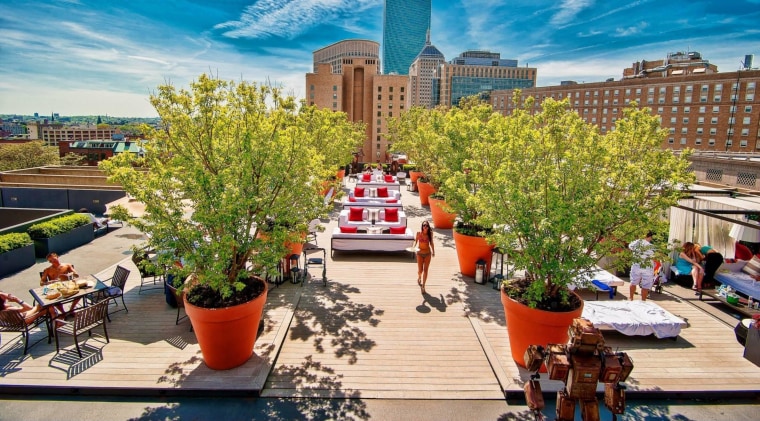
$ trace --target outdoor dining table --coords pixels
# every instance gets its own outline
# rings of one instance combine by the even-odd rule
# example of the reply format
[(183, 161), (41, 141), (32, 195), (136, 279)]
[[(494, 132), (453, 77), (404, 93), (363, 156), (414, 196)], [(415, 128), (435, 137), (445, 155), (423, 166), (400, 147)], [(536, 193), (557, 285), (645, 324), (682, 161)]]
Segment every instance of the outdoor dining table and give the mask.
[[(57, 298), (49, 299), (47, 297), (46, 291), (50, 291), (55, 283), (48, 284), (40, 287), (30, 289), (29, 292), (37, 303), (44, 308), (61, 305), (72, 302), (79, 299), (86, 298), (82, 301), (86, 306), (88, 297), (100, 291), (106, 290), (108, 286), (96, 278), (86, 277), (87, 285), (86, 287), (80, 287), (77, 293), (67, 297), (64, 297), (61, 293)], [(69, 281), (61, 281), (61, 283), (67, 282)]]

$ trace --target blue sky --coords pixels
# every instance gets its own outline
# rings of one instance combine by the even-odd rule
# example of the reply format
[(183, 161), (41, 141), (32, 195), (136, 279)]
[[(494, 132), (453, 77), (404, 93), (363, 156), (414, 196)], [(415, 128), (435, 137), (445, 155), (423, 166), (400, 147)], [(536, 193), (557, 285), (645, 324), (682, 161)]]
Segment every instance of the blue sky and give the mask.
[[(156, 86), (168, 82), (182, 87), (202, 73), (211, 72), (221, 78), (276, 83), (299, 98), (304, 95), (305, 74), (312, 69), (312, 51), (351, 37), (381, 42), (383, 0), (139, 0), (122, 1), (96, 0), (59, 0), (37, 1), (0, 0), (0, 113), (81, 115), (156, 116), (147, 99)], [(554, 85), (563, 80), (592, 82), (621, 77), (623, 69), (635, 61), (662, 59), (668, 52), (696, 50), (723, 72), (738, 70), (745, 54), (756, 54), (755, 67), (760, 64), (760, 0), (671, 0), (667, 1), (561, 0), (433, 0), (431, 39), (449, 61), (467, 49), (486, 49), (538, 69), (538, 86)]]

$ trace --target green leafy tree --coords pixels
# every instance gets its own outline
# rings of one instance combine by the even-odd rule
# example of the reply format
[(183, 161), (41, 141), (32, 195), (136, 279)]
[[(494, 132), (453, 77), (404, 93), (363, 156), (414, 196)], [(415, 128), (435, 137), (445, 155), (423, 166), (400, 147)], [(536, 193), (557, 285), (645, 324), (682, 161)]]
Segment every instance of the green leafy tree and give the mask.
[[(322, 181), (333, 175), (336, 163), (350, 161), (352, 152), (363, 140), (363, 127), (350, 122), (345, 114), (298, 105), (294, 98), (283, 96), (279, 89), (254, 83), (225, 81), (202, 74), (189, 91), (169, 85), (160, 86), (150, 100), (162, 121), (163, 130), (153, 132), (145, 143), (146, 153), (139, 167), (134, 166), (134, 158), (125, 153), (101, 163), (111, 180), (118, 182), (132, 195), (146, 205), (146, 214), (140, 219), (131, 220), (139, 229), (149, 234), (151, 246), (158, 250), (173, 250), (184, 262), (186, 271), (194, 273), (199, 283), (217, 294), (214, 304), (194, 302), (194, 287), (189, 291), (188, 300), (204, 307), (220, 307), (246, 301), (244, 280), (251, 276), (249, 269), (273, 268), (286, 252), (284, 243), (296, 236), (286, 225), (305, 224), (326, 211), (321, 194)], [(280, 222), (264, 235), (258, 235), (272, 220)], [(175, 257), (167, 256), (167, 263)]]
[(0, 144), (0, 171), (5, 171), (51, 165), (56, 165), (60, 164), (58, 147), (44, 146), (43, 141), (32, 141), (16, 144)]
[(505, 250), (518, 250), (509, 255), (516, 268), (524, 270), (527, 289), (513, 288), (517, 283), (505, 283), (505, 290), (511, 297), (532, 306), (551, 310), (567, 305), (569, 294), (567, 286), (579, 279), (603, 257), (621, 253), (620, 243), (614, 240), (630, 241), (662, 223), (664, 213), (681, 195), (680, 186), (693, 181), (693, 175), (688, 169), (687, 154), (676, 155), (659, 147), (667, 134), (649, 109), (638, 109), (635, 103), (625, 109), (614, 130), (602, 136), (595, 126), (586, 122), (569, 107), (569, 102), (549, 99), (543, 102), (541, 112), (532, 114), (533, 99), (529, 98), (523, 108), (506, 117), (491, 117), (470, 148), (471, 158), (466, 163), (477, 186), (476, 203), (481, 213), (480, 224), (498, 227), (489, 238)]
[(85, 161), (85, 157), (72, 152), (67, 153), (67, 154), (60, 158), (60, 165), (65, 166), (77, 166), (81, 165)]

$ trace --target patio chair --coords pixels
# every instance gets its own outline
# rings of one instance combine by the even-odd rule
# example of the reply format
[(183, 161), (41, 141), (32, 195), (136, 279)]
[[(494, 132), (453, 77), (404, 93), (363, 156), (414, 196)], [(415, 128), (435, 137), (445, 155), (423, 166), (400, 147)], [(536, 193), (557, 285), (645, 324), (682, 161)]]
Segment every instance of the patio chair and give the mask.
[(59, 333), (73, 335), (77, 351), (80, 358), (83, 358), (79, 344), (78, 335), (84, 332), (91, 336), (93, 329), (101, 325), (103, 326), (104, 333), (107, 343), (111, 343), (110, 342), (105, 321), (107, 314), (108, 300), (103, 300), (93, 305), (79, 309), (74, 312), (74, 320), (68, 321), (57, 319), (53, 321), (56, 325), (55, 332), (56, 352), (59, 353)]
[(311, 220), (308, 226), (308, 233), (306, 239), (308, 241), (311, 239), (313, 239), (315, 245), (317, 245), (317, 234), (321, 223), (320, 219), (316, 218), (316, 219)]
[[(177, 305), (177, 313), (175, 323), (177, 326), (181, 320), (188, 318), (186, 311), (184, 316), (180, 316), (181, 312), (185, 307), (183, 298), (185, 293), (184, 291), (181, 292), (175, 287), (169, 283), (165, 284), (174, 295), (176, 299)], [(193, 331), (192, 323), (190, 323), (190, 331)]]
[(2, 310), (0, 313), (0, 332), (16, 332), (21, 334), (24, 344), (24, 355), (28, 353), (28, 349), (45, 339), (44, 337), (39, 339), (31, 344), (29, 343), (31, 330), (37, 327), (43, 323), (45, 323), (48, 332), (47, 339), (50, 344), (50, 330), (49, 317), (47, 313), (41, 314), (33, 320), (26, 320), (23, 314), (16, 310)]
[(138, 269), (141, 279), (141, 281), (138, 293), (140, 295), (144, 287), (146, 290), (163, 289), (163, 274), (159, 267), (150, 260), (149, 255), (151, 251), (142, 247), (134, 252), (131, 259)]
[[(112, 314), (122, 310), (129, 312), (124, 300), (124, 291), (125, 285), (131, 271), (119, 265), (118, 264), (112, 277), (102, 281), (104, 284), (110, 281), (110, 286), (106, 289), (100, 292), (97, 299), (98, 302), (102, 301), (113, 302), (118, 308), (118, 304), (116, 298), (120, 297), (124, 308), (106, 313), (106, 316), (110, 322), (110, 314)], [(95, 275), (91, 275), (95, 278), (99, 280)]]

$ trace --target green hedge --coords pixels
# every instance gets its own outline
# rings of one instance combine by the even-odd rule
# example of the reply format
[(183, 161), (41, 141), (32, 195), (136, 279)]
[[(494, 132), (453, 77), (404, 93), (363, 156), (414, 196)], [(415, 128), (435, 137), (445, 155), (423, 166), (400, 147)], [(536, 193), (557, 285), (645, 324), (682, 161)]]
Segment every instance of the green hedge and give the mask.
[(27, 231), (30, 237), (35, 239), (50, 238), (55, 236), (72, 230), (83, 225), (92, 224), (92, 222), (88, 215), (80, 214), (70, 214), (37, 224), (30, 226)]
[(31, 237), (26, 233), (9, 233), (0, 235), (0, 253), (3, 253), (26, 246), (33, 244)]

